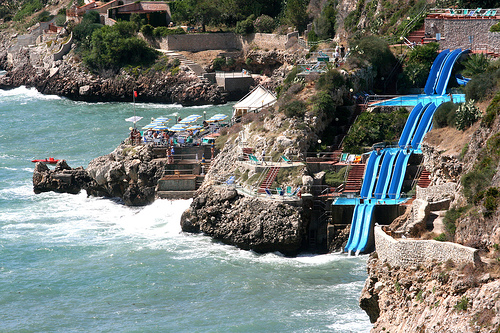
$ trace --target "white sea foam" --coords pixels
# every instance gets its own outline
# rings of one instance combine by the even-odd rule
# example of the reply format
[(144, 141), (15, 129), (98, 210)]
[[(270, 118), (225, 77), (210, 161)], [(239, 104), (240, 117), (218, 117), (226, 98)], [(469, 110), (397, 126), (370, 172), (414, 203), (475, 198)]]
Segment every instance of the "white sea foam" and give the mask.
[(8, 90), (0, 90), (0, 98), (9, 97), (17, 97), (33, 99), (50, 100), (54, 100), (61, 99), (61, 97), (54, 95), (45, 95), (37, 91), (36, 88), (28, 88), (24, 86), (20, 86), (20, 87)]

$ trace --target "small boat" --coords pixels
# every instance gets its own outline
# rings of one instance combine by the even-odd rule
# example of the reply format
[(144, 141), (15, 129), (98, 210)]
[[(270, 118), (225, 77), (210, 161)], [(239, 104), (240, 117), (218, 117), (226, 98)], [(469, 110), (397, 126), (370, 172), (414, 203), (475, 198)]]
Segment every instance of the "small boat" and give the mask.
[(32, 160), (33, 163), (42, 162), (40, 163), (47, 164), (56, 164), (59, 160), (52, 157), (48, 158), (42, 159), (36, 159)]

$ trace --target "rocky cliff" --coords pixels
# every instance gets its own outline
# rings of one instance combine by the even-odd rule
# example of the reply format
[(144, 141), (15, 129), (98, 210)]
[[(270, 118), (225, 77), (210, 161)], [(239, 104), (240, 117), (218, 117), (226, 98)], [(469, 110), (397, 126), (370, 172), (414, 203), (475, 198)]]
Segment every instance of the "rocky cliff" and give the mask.
[(495, 272), (488, 271), (481, 267), (466, 266), (462, 267), (456, 267), (450, 262), (436, 262), (423, 266), (416, 266), (409, 268), (392, 267), (388, 264), (380, 261), (374, 252), (367, 263), (368, 276), (360, 301), (360, 305), (368, 314), (371, 320), (375, 324), (371, 332), (497, 332), (500, 328), (500, 281), (497, 267)]
[(0, 89), (8, 89), (17, 87), (22, 85), (35, 88), (42, 93), (58, 95), (75, 100), (94, 102), (116, 101), (127, 102), (132, 101), (132, 91), (138, 91), (138, 101), (145, 102), (168, 103), (177, 103), (188, 106), (226, 103), (225, 98), (216, 86), (205, 80), (201, 80), (186, 67), (182, 66), (176, 74), (163, 70), (152, 70), (142, 73), (130, 73), (123, 69), (118, 73), (103, 73), (99, 75), (91, 73), (83, 67), (78, 56), (72, 51), (61, 60), (54, 61), (52, 53), (55, 51), (45, 43), (38, 44), (34, 47), (20, 46), (16, 43), (15, 35), (8, 37), (5, 32), (0, 38), (0, 68), (7, 71), (6, 75), (0, 76)]
[(86, 169), (80, 167), (73, 169), (63, 160), (58, 162), (54, 170), (41, 163), (36, 164), (33, 176), (34, 193), (51, 191), (75, 194), (84, 189), (88, 195), (121, 198), (126, 205), (133, 206), (140, 206), (152, 203), (155, 197), (155, 189), (158, 179), (163, 175), (164, 159), (153, 159), (152, 146), (131, 146), (122, 144), (111, 153), (97, 158), (91, 161)]

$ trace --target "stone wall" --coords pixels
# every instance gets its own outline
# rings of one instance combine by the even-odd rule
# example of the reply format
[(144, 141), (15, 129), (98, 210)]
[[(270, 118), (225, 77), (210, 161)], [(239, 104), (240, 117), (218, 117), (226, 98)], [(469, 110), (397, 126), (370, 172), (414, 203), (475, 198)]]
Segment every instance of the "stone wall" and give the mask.
[(68, 41), (61, 46), (60, 50), (53, 55), (53, 57), (54, 61), (61, 60), (65, 54), (66, 55), (71, 49), (71, 48), (73, 41), (73, 35), (71, 32), (71, 35)]
[(479, 50), (492, 50), (500, 49), (500, 40), (499, 33), (490, 33), (489, 28), (500, 20), (494, 18), (468, 19), (459, 19), (425, 18), (425, 32), (435, 39), (437, 33), (441, 33), (441, 39), (439, 42), (441, 50), (446, 49), (458, 49), (456, 48)]
[(376, 251), (379, 259), (388, 263), (394, 267), (406, 267), (422, 265), (435, 260), (439, 262), (444, 262), (451, 260), (457, 265), (473, 264), (477, 265), (480, 261), (478, 250), (458, 244), (449, 242), (440, 242), (433, 240), (394, 239), (385, 233), (380, 226), (375, 226), (374, 230)]
[(426, 188), (422, 188), (417, 185), (416, 194), (417, 199), (424, 200), (430, 202), (436, 202), (441, 201), (445, 199), (453, 199), (457, 191), (457, 183), (452, 182), (448, 182), (443, 184), (430, 186)]
[(207, 50), (223, 50), (238, 49), (236, 50), (249, 49), (255, 47), (266, 50), (285, 50), (291, 46), (298, 37), (298, 33), (294, 32), (287, 35), (268, 34), (258, 33), (242, 36), (232, 33), (201, 33), (174, 35), (167, 36), (162, 39), (159, 44), (161, 49), (170, 50), (197, 52)]

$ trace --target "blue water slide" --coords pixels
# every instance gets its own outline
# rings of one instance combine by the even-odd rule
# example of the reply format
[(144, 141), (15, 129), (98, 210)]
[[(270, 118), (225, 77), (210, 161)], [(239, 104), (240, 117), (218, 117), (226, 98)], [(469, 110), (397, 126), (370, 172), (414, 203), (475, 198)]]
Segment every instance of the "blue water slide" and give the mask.
[(406, 122), (399, 141), (398, 143), (399, 147), (404, 148), (408, 145), (415, 130), (416, 129), (420, 114), (423, 109), (423, 105), (419, 102), (412, 110)]
[(407, 165), (409, 158), (411, 154), (411, 151), (407, 154), (405, 150), (402, 150), (398, 155), (389, 188), (388, 197), (391, 199), (399, 199), (400, 197), (401, 190), (403, 183)]
[(432, 123), (432, 119), (436, 109), (437, 109), (437, 105), (432, 102), (425, 110), (416, 130), (411, 142), (411, 146), (415, 149), (418, 149), (422, 140), (424, 136), (431, 127)]
[(364, 213), (366, 206), (367, 205), (362, 204), (355, 206), (355, 211), (351, 225), (350, 235), (348, 241), (344, 250), (347, 252), (353, 251), (359, 242), (359, 238), (361, 234), (361, 230), (363, 225)]
[(424, 90), (425, 94), (430, 95), (434, 94), (434, 90), (437, 80), (439, 72), (444, 61), (444, 60), (450, 51), (451, 50), (447, 49), (439, 53), (432, 65), (430, 71)]
[(357, 246), (352, 250), (358, 253), (362, 253), (369, 249), (369, 248), (373, 246), (374, 242), (373, 235), (373, 215), (375, 204), (366, 204), (366, 208), (364, 213), (363, 224), (360, 237)]
[(451, 75), (452, 69), (456, 61), (462, 54), (462, 50), (460, 49), (453, 50), (446, 58), (445, 62), (439, 74), (438, 79), (435, 90), (436, 94), (440, 95), (444, 95)]
[(374, 186), (379, 168), (379, 163), (382, 156), (383, 152), (376, 153), (376, 151), (372, 151), (368, 160), (367, 166), (366, 167), (361, 190), (360, 194), (361, 198), (371, 198), (372, 196)]
[(389, 150), (384, 155), (378, 178), (375, 189), (375, 198), (380, 199), (385, 198), (387, 190), (388, 184), (389, 184), (392, 172), (394, 161), (397, 155), (397, 152)]

